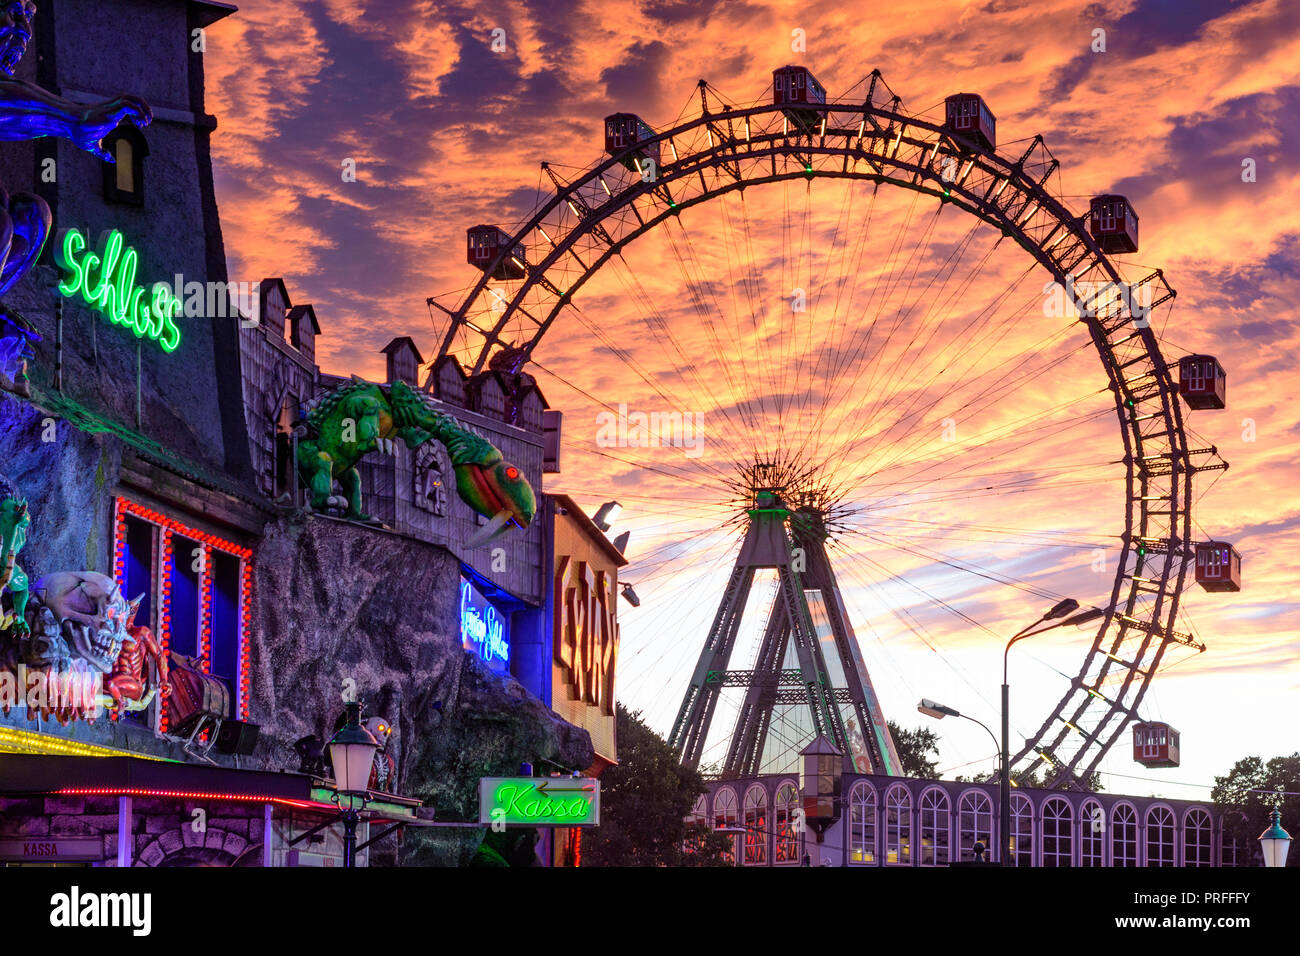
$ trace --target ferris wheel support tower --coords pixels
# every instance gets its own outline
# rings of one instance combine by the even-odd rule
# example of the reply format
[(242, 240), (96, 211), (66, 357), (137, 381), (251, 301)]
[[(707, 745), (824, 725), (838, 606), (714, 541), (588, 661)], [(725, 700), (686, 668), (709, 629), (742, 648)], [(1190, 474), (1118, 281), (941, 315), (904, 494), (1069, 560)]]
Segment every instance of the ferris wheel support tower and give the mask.
[[(746, 687), (745, 697), (729, 741), (723, 777), (756, 776), (761, 770), (774, 709), (778, 706), (806, 704), (812, 721), (813, 736), (824, 735), (841, 750), (849, 772), (901, 774), (901, 764), (859, 649), (825, 548), (826, 534), (821, 511), (811, 505), (789, 510), (776, 489), (757, 490), (744, 539), (668, 741), (681, 753), (684, 765), (698, 767), (722, 688)], [(759, 570), (776, 570), (778, 586), (752, 670), (728, 670), (755, 575)], [(834, 646), (843, 680), (833, 683), (823, 649), (823, 642)], [(792, 641), (798, 668), (783, 668)], [(853, 714), (846, 722), (841, 707), (849, 705)]]

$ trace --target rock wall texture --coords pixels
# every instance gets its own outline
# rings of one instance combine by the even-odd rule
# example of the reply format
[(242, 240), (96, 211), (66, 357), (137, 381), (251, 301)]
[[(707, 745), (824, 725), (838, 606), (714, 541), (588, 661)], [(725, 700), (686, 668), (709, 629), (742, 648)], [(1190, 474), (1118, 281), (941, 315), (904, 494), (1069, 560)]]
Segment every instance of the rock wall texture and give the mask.
[[(589, 766), (593, 755), (589, 734), (559, 719), (511, 678), (495, 674), (462, 648), (459, 631), (459, 562), (447, 550), (380, 530), (319, 516), (281, 519), (268, 525), (256, 559), (254, 594), (256, 627), (252, 652), (252, 719), (264, 727), (253, 761), (269, 769), (297, 769), (292, 742), (311, 733), (327, 739), (341, 710), (345, 682), (351, 679), (368, 715), (384, 715), (396, 729), (390, 747), (398, 769), (399, 793), (424, 799), (445, 820), (476, 820), (478, 777), (517, 774), (521, 762), (577, 768)], [(402, 862), (459, 865), (469, 863), (483, 835), (481, 830), (424, 830), (404, 835)]]
[(32, 580), (56, 571), (89, 569), (110, 573), (108, 529), (112, 527), (112, 497), (109, 491), (117, 482), (122, 460), (122, 442), (107, 434), (88, 434), (71, 427), (68, 422), (48, 417), (27, 403), (0, 392), (0, 469), (27, 499), (33, 516), (28, 542), (18, 559)]

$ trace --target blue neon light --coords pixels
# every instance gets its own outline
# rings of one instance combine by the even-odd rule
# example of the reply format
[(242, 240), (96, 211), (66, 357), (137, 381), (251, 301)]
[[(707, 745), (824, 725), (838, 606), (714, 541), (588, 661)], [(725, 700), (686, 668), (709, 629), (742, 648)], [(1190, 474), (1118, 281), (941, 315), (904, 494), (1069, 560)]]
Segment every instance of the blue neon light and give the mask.
[(477, 655), (493, 669), (502, 672), (507, 670), (510, 649), (504, 621), (495, 607), (467, 580), (462, 579), (460, 613), (462, 640), (465, 649)]

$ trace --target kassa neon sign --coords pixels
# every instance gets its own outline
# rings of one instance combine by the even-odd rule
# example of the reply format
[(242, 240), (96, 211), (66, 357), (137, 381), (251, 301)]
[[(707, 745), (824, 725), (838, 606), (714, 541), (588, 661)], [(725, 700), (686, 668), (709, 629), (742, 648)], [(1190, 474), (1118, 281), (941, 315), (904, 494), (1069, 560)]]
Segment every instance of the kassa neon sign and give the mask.
[(139, 259), (136, 249), (126, 245), (119, 230), (109, 230), (101, 235), (98, 251), (90, 251), (85, 235), (79, 229), (69, 228), (61, 231), (56, 239), (55, 260), (65, 276), (57, 288), (64, 297), (73, 297), (79, 293), (87, 304), (112, 323), (132, 329), (136, 337), (153, 339), (168, 354), (180, 345), (181, 331), (175, 320), (183, 311), (182, 303), (164, 282), (155, 283), (151, 296), (135, 282)]

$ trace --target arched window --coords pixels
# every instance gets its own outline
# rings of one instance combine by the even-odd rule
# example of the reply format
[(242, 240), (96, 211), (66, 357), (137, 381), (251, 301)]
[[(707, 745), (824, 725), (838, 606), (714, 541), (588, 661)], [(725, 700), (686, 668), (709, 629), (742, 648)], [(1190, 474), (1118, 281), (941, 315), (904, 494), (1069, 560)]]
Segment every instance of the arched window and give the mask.
[(1137, 814), (1133, 807), (1127, 804), (1117, 804), (1112, 813), (1112, 867), (1137, 867), (1138, 848), (1137, 829)]
[(887, 792), (886, 801), (886, 864), (911, 865), (912, 826), (911, 821), (911, 795), (905, 786), (896, 785)]
[(114, 157), (114, 163), (103, 162), (103, 192), (107, 201), (140, 206), (144, 205), (144, 181), (143, 160), (149, 153), (148, 144), (140, 130), (129, 123), (125, 123), (112, 130), (102, 141), (102, 147)]
[(935, 786), (923, 792), (919, 803), (920, 819), (920, 866), (946, 866), (950, 861), (950, 801), (945, 791)]
[(1013, 794), (1011, 800), (1011, 823), (1012, 837), (1008, 842), (1014, 865), (1028, 867), (1033, 865), (1033, 809), (1030, 799), (1020, 794)]
[(1146, 817), (1146, 865), (1153, 867), (1172, 867), (1176, 865), (1175, 852), (1175, 836), (1176, 828), (1174, 813), (1165, 806), (1153, 806), (1148, 811)]
[(1188, 812), (1184, 819), (1184, 866), (1193, 867), (1212, 866), (1212, 822), (1209, 814), (1202, 809), (1194, 808)]
[(1080, 865), (1084, 867), (1104, 867), (1104, 849), (1107, 830), (1105, 812), (1097, 800), (1087, 800), (1082, 804), (1080, 816)]
[[(715, 829), (733, 828), (738, 825), (737, 800), (735, 793), (730, 787), (724, 787), (715, 794), (713, 819)], [(732, 848), (728, 853), (728, 858), (734, 862), (734, 839), (732, 840)]]
[(755, 785), (746, 792), (744, 804), (744, 825), (745, 829), (743, 865), (761, 865), (767, 862), (768, 829), (767, 824), (767, 795), (762, 786)]
[(984, 858), (985, 862), (991, 862), (993, 849), (992, 834), (993, 809), (991, 799), (981, 791), (968, 791), (960, 797), (958, 812), (960, 860), (965, 861), (975, 861), (974, 844), (978, 842), (983, 843), (986, 853)]
[(1052, 797), (1044, 802), (1042, 809), (1042, 855), (1041, 866), (1046, 867), (1069, 867), (1073, 865), (1072, 808), (1067, 799), (1060, 797)]
[(875, 864), (877, 860), (877, 796), (873, 787), (864, 781), (860, 781), (853, 786), (850, 795), (850, 863), (859, 864)]
[(776, 829), (774, 853), (774, 864), (796, 864), (800, 862), (799, 843), (799, 833), (802, 827), (798, 825), (800, 812), (798, 791), (793, 783), (785, 782), (778, 789), (775, 801), (775, 817)]
[(708, 821), (708, 799), (707, 794), (701, 794), (695, 803), (690, 813), (685, 820), (688, 825), (707, 825)]

